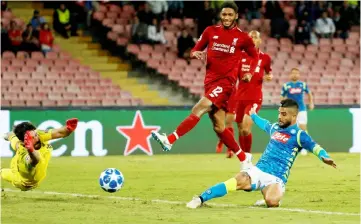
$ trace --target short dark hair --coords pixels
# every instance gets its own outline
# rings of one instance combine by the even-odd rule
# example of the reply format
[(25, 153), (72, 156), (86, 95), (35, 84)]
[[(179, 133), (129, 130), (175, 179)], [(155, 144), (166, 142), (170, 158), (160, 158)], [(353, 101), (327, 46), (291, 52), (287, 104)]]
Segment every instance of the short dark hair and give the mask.
[(32, 124), (29, 122), (23, 122), (15, 126), (13, 131), (16, 136), (20, 141), (24, 141), (24, 137), (26, 132), (29, 131), (36, 130), (36, 127)]
[(236, 12), (234, 13), (238, 13), (238, 7), (235, 2), (231, 1), (227, 1), (223, 3), (220, 8), (222, 10), (224, 8), (231, 8)]
[(283, 100), (282, 100), (280, 104), (281, 104), (280, 107), (289, 108), (294, 108), (298, 110), (299, 106), (298, 108), (298, 104), (295, 100), (291, 99), (285, 99)]

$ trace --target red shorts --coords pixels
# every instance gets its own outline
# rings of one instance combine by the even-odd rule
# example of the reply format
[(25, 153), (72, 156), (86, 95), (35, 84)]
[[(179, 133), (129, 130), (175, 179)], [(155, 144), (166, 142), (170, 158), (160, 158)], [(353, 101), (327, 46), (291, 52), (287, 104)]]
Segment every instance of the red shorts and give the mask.
[(261, 109), (262, 103), (262, 101), (256, 100), (235, 100), (235, 99), (229, 102), (231, 103), (228, 105), (228, 109), (229, 113), (232, 113), (236, 115), (235, 121), (238, 123), (241, 123), (245, 114), (249, 115), (249, 112), (251, 108), (252, 108), (254, 104), (257, 104), (257, 107), (256, 112), (259, 113), (257, 112)]
[(227, 108), (229, 98), (230, 98), (233, 92), (235, 92), (235, 85), (232, 81), (227, 78), (223, 79), (217, 80), (206, 85), (205, 86), (205, 97), (209, 99), (217, 108), (226, 110), (227, 112), (228, 106)]
[(231, 96), (228, 102), (227, 108), (227, 112), (229, 113), (236, 114), (236, 111), (239, 100), (237, 100), (237, 92), (235, 89), (231, 95)]

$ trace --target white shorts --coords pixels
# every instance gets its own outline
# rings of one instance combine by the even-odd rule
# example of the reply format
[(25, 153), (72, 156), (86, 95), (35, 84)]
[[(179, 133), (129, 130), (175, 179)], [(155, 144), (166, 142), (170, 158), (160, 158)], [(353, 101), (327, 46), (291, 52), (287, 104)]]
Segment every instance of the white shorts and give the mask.
[(269, 185), (274, 184), (279, 184), (283, 194), (285, 191), (285, 185), (283, 181), (279, 178), (275, 176), (264, 172), (259, 169), (258, 167), (254, 166), (248, 170), (242, 172), (246, 172), (249, 175), (251, 179), (251, 183), (252, 191), (262, 190)]
[(306, 125), (307, 123), (307, 111), (300, 111), (299, 113), (298, 111), (297, 122), (298, 124), (302, 124)]

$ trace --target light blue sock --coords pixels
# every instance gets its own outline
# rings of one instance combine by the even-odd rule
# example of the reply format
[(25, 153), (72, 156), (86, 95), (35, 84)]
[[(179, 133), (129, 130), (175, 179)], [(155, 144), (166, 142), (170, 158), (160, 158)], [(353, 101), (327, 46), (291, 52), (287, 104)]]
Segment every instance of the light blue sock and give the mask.
[(214, 198), (222, 197), (223, 196), (227, 194), (227, 191), (225, 183), (219, 183), (211, 187), (201, 194), (200, 197), (203, 203)]

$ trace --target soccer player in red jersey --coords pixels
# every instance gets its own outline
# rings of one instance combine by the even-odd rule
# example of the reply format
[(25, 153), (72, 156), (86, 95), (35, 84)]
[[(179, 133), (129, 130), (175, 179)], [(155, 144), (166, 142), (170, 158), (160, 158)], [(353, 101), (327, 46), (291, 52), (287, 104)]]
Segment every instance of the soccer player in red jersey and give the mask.
[[(251, 154), (245, 154), (239, 146), (231, 132), (225, 128), (225, 120), (228, 100), (234, 90), (237, 79), (242, 49), (248, 53), (250, 57), (256, 59), (258, 55), (254, 44), (248, 34), (242, 31), (235, 25), (238, 18), (238, 6), (233, 2), (226, 2), (222, 5), (220, 14), (222, 25), (210, 26), (206, 28), (191, 52), (191, 57), (201, 60), (207, 59), (206, 74), (204, 84), (205, 94), (200, 100), (192, 109), (191, 113), (177, 128), (173, 133), (168, 136), (153, 132), (152, 136), (162, 147), (164, 151), (169, 151), (175, 141), (187, 133), (195, 127), (203, 115), (207, 113), (212, 121), (214, 130), (223, 143), (235, 153), (241, 162), (243, 168), (251, 163)], [(207, 52), (203, 51), (207, 46)]]
[[(244, 151), (249, 153), (251, 151), (252, 139), (252, 135), (251, 130), (253, 122), (248, 113), (255, 103), (257, 106), (257, 113), (260, 109), (262, 104), (262, 85), (263, 81), (271, 81), (273, 77), (271, 73), (271, 59), (269, 55), (259, 50), (259, 47), (262, 42), (259, 31), (250, 31), (249, 35), (252, 39), (257, 49), (258, 56), (257, 63), (252, 62), (253, 59), (249, 57), (246, 53), (242, 54), (239, 72), (239, 84), (236, 92), (231, 97), (228, 104), (228, 112), (226, 116), (226, 128), (230, 130), (233, 134), (233, 121), (236, 121), (239, 133), (239, 142), (241, 147)], [(220, 139), (217, 145), (216, 152), (222, 152), (223, 144), (222, 140)], [(233, 154), (232, 150), (228, 149), (227, 152), (227, 157), (231, 158)], [(252, 73), (251, 62), (257, 65)]]

